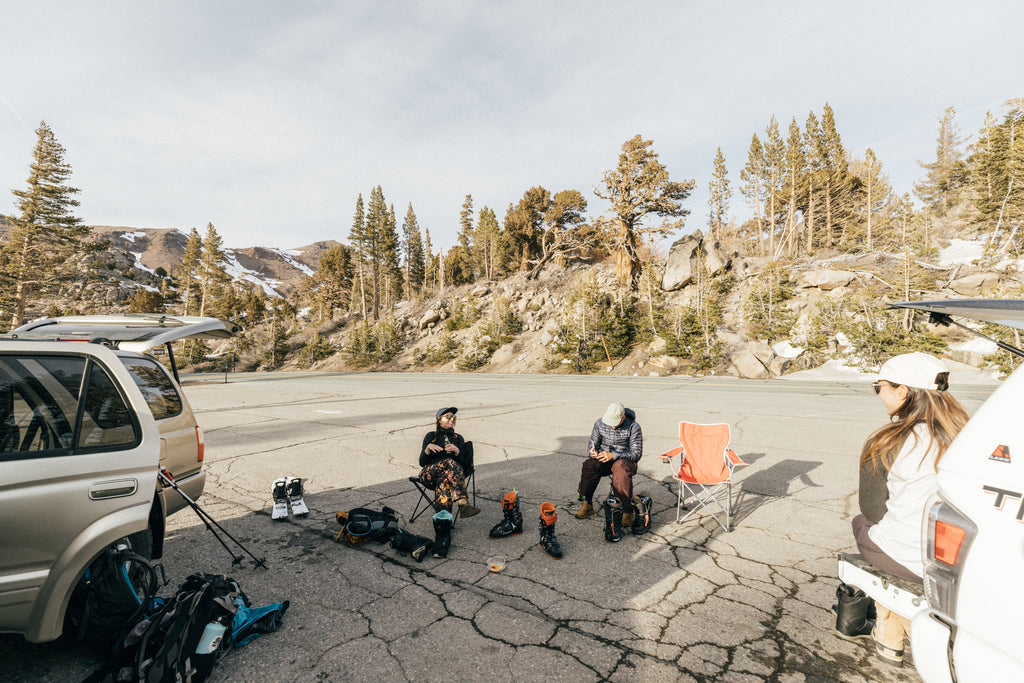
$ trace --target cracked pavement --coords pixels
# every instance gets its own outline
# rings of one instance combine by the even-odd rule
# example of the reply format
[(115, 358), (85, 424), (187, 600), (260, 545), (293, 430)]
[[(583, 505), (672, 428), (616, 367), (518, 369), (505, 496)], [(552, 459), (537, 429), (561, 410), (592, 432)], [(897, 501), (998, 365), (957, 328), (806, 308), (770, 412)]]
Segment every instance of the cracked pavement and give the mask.
[[(912, 667), (894, 668), (873, 658), (869, 641), (847, 642), (833, 631), (837, 552), (853, 547), (850, 521), (857, 512), (857, 461), (862, 441), (886, 416), (866, 383), (747, 381), (728, 379), (406, 374), (260, 374), (187, 377), (185, 389), (206, 437), (207, 486), (199, 504), (257, 556), (266, 557), (269, 571), (237, 564), (188, 509), (170, 519), (163, 563), (170, 581), (165, 596), (194, 571), (231, 574), (256, 605), (290, 600), (283, 628), (227, 654), (213, 674), (218, 681), (441, 681), (494, 679), (536, 681), (919, 681)], [(387, 505), (398, 511), (402, 528), (433, 538), (429, 514), (407, 524), (418, 495), (406, 479), (416, 474), (419, 443), (441, 405), (459, 406), (458, 431), (475, 444), (478, 516), (456, 521), (449, 558), (416, 561), (376, 542), (354, 547), (335, 542), (337, 510)], [(603, 539), (603, 514), (577, 521), (575, 492), (591, 426), (613, 399), (635, 409), (646, 441), (634, 489), (654, 498), (654, 520), (650, 532), (611, 545)], [(705, 514), (675, 523), (676, 487), (669, 467), (654, 456), (677, 445), (678, 421), (730, 423), (733, 448), (749, 465), (735, 475), (733, 532), (727, 533)], [(81, 648), (26, 644), (17, 636), (0, 636), (0, 678), (11, 681), (81, 680), (101, 662)], [(286, 474), (305, 478), (309, 517), (271, 521), (271, 481)], [(525, 533), (500, 540), (488, 539), (488, 530), (502, 518), (500, 498), (514, 487), (519, 492)], [(537, 519), (543, 501), (556, 503), (556, 533), (566, 557), (555, 561), (538, 546)], [(972, 414), (994, 387), (954, 387), (954, 393)], [(502, 573), (488, 571), (486, 559), (497, 553), (508, 558)], [(608, 494), (607, 478), (599, 486), (595, 504)]]

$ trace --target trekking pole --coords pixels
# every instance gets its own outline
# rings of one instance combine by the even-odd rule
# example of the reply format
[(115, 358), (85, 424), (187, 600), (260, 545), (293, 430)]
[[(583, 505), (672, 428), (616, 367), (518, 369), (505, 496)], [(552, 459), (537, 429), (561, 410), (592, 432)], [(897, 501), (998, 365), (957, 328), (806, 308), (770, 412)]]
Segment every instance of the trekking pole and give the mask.
[(218, 529), (254, 560), (255, 566), (267, 569), (265, 558), (258, 558), (236, 539), (206, 512), (199, 507), (198, 503), (186, 494), (176, 483), (168, 470), (164, 467), (160, 467), (157, 474), (164, 484), (177, 491), (201, 519), (206, 527), (229, 553), (233, 559), (232, 566), (240, 565), (244, 558), (234, 553), (213, 527)]

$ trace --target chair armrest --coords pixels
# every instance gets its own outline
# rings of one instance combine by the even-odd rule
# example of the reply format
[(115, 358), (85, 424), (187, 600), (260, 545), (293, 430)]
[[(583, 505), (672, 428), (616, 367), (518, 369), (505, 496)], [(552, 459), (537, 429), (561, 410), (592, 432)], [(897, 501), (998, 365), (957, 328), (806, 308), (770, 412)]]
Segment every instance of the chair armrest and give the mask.
[(656, 457), (668, 463), (673, 458), (679, 455), (684, 452), (684, 448), (680, 446), (670, 450), (657, 456)]
[(728, 449), (725, 451), (725, 455), (730, 468), (740, 467), (749, 465), (750, 464), (745, 462), (732, 450)]

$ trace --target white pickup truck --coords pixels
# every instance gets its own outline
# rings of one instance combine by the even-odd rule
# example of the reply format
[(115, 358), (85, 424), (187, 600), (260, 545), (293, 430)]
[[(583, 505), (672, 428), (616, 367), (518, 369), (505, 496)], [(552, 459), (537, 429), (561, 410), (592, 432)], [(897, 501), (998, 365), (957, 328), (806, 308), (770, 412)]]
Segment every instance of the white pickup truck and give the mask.
[[(925, 683), (989, 681), (1024, 681), (1024, 591), (1019, 582), (1024, 580), (1024, 367), (1019, 367), (977, 411), (942, 458), (938, 468), (938, 491), (929, 502), (921, 523), (924, 542), (924, 590), (889, 579), (853, 556), (839, 556), (839, 578), (859, 587), (887, 607), (911, 619), (911, 644), (915, 666)], [(990, 299), (906, 302), (891, 305), (930, 313), (933, 322), (965, 326), (951, 319), (951, 315), (1024, 329), (1024, 301)], [(998, 341), (1000, 347), (1024, 358), (1024, 351)]]

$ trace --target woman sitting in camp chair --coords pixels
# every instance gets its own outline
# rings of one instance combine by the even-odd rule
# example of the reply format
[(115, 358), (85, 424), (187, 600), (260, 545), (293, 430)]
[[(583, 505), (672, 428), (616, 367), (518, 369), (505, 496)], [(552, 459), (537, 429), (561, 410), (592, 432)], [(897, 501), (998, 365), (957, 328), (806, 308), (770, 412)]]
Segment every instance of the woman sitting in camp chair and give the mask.
[(472, 454), (463, 437), (454, 431), (457, 410), (455, 406), (438, 409), (435, 418), (435, 429), (424, 436), (419, 457), (419, 464), (422, 468), (417, 479), (426, 487), (435, 490), (436, 505), (451, 512), (453, 502), (459, 505), (459, 510), (462, 517), (467, 518), (479, 513), (479, 509), (470, 504), (466, 484), (466, 478), (472, 471)]

